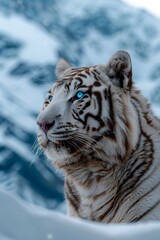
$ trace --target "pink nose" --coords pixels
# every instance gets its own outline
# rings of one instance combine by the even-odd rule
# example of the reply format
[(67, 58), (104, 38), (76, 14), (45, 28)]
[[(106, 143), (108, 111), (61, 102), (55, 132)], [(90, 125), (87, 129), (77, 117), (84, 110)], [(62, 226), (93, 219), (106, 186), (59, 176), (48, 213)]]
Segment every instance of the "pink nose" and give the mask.
[(50, 128), (54, 125), (54, 122), (50, 123), (46, 122), (42, 122), (42, 123), (37, 122), (37, 123), (44, 132), (45, 133), (47, 133)]

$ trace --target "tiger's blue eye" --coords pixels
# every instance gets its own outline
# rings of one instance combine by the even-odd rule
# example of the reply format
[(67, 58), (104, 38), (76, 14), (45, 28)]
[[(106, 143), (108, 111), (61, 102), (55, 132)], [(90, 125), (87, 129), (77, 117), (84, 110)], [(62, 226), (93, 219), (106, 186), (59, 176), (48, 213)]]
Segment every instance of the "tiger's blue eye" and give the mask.
[(76, 93), (76, 98), (79, 99), (83, 97), (84, 95), (84, 93), (80, 91)]
[(49, 96), (49, 98), (48, 98), (50, 102), (52, 101), (53, 97), (54, 96)]

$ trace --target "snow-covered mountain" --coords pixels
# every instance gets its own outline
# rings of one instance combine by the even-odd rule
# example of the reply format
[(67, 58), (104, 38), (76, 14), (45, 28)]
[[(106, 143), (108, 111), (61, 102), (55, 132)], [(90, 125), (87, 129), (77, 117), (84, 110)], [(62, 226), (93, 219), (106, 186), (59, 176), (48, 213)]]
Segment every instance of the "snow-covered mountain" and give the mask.
[(0, 187), (10, 190), (30, 202), (50, 208), (56, 208), (58, 203), (64, 201), (63, 190), (63, 182), (61, 176), (56, 174), (53, 167), (40, 153), (35, 155), (33, 151), (37, 128), (35, 120), (48, 88), (55, 79), (54, 68), (59, 57), (63, 57), (77, 66), (89, 65), (106, 62), (112, 53), (120, 49), (128, 51), (131, 55), (133, 63), (133, 69), (135, 84), (141, 88), (143, 93), (152, 101), (155, 112), (160, 115), (160, 20), (153, 16), (143, 10), (135, 9), (119, 0), (102, 0), (94, 1), (90, 0), (86, 1), (72, 0), (40, 0), (36, 1), (28, 0), (16, 0), (12, 1), (0, 0)]
[[(34, 23), (30, 23), (21, 16), (16, 15), (6, 16), (1, 11), (0, 18), (0, 110), (0, 180), (0, 187), (6, 188), (16, 193), (28, 201), (50, 208), (55, 208), (58, 204), (64, 200), (63, 191), (63, 182), (59, 176), (55, 173), (53, 168), (49, 162), (45, 161), (42, 155), (39, 155), (36, 145), (36, 131), (37, 129), (35, 121), (38, 111), (41, 107), (45, 92), (47, 91), (47, 81), (53, 82), (53, 74), (52, 65), (56, 60), (53, 52), (56, 47), (57, 50), (57, 43), (46, 33), (37, 27)], [(41, 86), (42, 82), (45, 85)]]

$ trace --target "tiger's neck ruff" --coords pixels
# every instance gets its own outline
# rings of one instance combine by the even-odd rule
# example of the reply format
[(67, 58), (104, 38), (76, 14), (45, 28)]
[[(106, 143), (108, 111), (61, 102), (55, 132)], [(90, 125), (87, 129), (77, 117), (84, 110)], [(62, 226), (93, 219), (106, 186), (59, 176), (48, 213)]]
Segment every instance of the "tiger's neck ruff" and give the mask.
[(92, 67), (74, 68), (63, 59), (57, 64), (56, 72), (58, 79), (49, 92), (41, 112), (38, 117), (37, 122), (40, 127), (38, 136), (38, 140), (48, 158), (52, 160), (56, 167), (64, 170), (65, 178), (65, 190), (69, 215), (100, 222), (130, 222), (152, 220), (160, 219), (160, 175), (159, 171), (160, 167), (160, 121), (154, 117), (146, 100), (132, 84), (132, 73), (131, 60), (129, 54), (122, 51), (118, 51), (111, 58), (106, 65), (99, 65)]

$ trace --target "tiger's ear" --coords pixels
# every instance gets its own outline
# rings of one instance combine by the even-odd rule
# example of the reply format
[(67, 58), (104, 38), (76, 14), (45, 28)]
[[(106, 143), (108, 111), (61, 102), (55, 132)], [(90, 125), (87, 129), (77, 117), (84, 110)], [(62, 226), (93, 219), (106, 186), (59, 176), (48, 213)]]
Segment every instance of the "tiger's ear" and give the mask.
[(130, 56), (127, 52), (123, 51), (119, 51), (112, 55), (107, 64), (102, 67), (105, 72), (105, 73), (109, 79), (110, 82), (115, 85), (126, 90), (131, 90), (132, 84), (132, 65)]
[(62, 59), (60, 59), (57, 64), (56, 67), (55, 73), (56, 73), (57, 78), (62, 78), (63, 77), (65, 72), (67, 71), (65, 70), (68, 70), (72, 67), (66, 60)]

